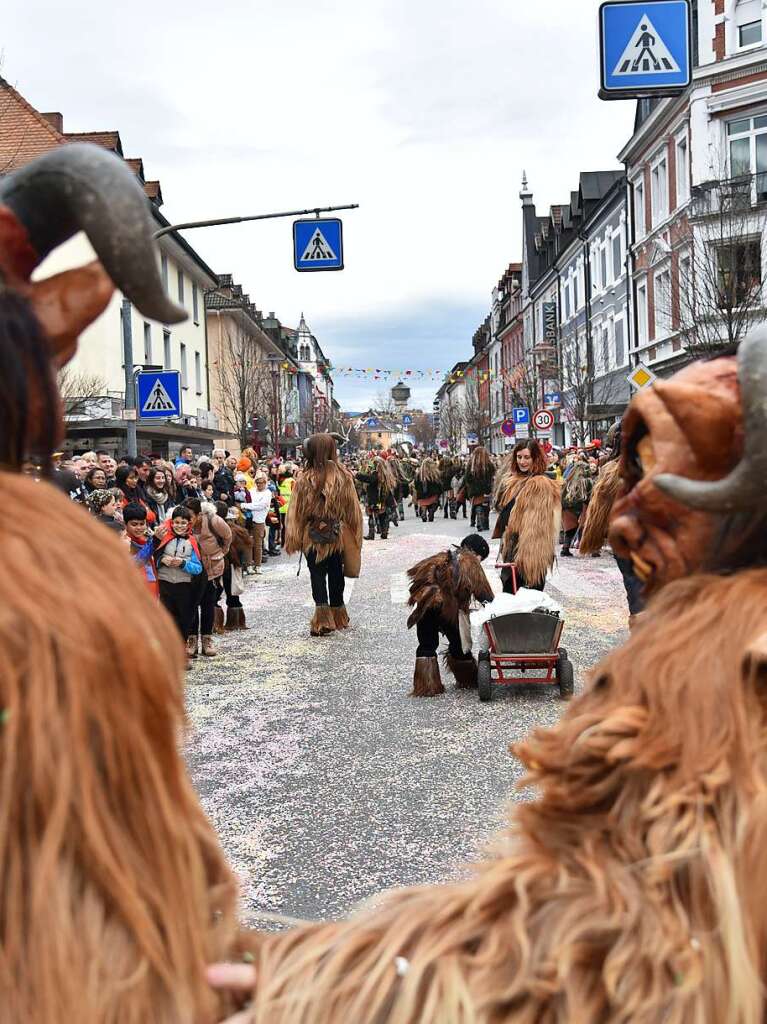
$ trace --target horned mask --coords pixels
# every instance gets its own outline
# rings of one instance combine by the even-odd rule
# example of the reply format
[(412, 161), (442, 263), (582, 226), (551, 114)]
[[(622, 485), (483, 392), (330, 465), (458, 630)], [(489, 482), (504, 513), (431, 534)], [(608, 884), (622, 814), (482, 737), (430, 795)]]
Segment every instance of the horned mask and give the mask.
[(621, 469), (624, 489), (613, 510), (609, 540), (617, 556), (631, 559), (649, 594), (671, 581), (696, 571), (707, 561), (724, 518), (764, 501), (767, 480), (767, 332), (758, 331), (741, 342), (738, 355), (692, 364), (668, 381), (661, 381), (635, 398), (624, 418)]

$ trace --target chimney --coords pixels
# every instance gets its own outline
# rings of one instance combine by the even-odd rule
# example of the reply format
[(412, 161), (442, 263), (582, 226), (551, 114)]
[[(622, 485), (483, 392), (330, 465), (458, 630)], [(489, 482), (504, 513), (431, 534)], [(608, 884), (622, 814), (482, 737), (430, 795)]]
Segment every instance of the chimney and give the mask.
[(268, 315), (268, 319), (274, 319), (275, 317), (275, 315), (273, 311), (270, 311)]
[(49, 112), (40, 114), (55, 130), (61, 134), (63, 134), (63, 115), (59, 112)]

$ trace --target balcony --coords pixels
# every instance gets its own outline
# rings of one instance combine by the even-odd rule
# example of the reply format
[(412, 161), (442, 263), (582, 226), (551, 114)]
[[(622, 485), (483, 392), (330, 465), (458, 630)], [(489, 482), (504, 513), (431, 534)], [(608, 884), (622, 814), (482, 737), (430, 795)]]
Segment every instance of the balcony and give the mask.
[(710, 181), (693, 187), (691, 191), (690, 220), (701, 220), (712, 216), (746, 214), (755, 208), (767, 203), (767, 171), (757, 174), (742, 175), (734, 178)]

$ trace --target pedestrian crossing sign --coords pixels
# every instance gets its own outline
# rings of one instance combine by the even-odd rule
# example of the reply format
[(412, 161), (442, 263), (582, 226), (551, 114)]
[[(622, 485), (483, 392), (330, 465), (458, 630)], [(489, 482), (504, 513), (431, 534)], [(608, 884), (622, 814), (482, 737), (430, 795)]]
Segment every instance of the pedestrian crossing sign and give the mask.
[(301, 272), (343, 270), (343, 238), (342, 221), (337, 218), (323, 219), (312, 218), (295, 221), (293, 225), (294, 247), (294, 265), (296, 270)]
[(600, 9), (601, 93), (602, 99), (627, 99), (654, 96), (671, 96), (680, 94), (691, 82), (692, 65), (691, 54), (691, 13), (689, 0), (611, 0), (602, 4)]
[(181, 388), (180, 373), (176, 371), (165, 371), (163, 372), (142, 372), (137, 375), (137, 403), (139, 418), (144, 419), (165, 419), (181, 416)]

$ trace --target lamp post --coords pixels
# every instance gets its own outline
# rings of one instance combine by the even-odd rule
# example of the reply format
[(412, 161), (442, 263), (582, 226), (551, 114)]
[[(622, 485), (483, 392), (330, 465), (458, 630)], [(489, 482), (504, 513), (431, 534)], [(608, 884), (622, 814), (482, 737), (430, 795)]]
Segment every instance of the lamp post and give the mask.
[(280, 395), (279, 391), (280, 383), (279, 379), (280, 365), (280, 357), (272, 353), (268, 358), (270, 370), (272, 389), (272, 436), (275, 456), (280, 456), (279, 434), (280, 432)]

